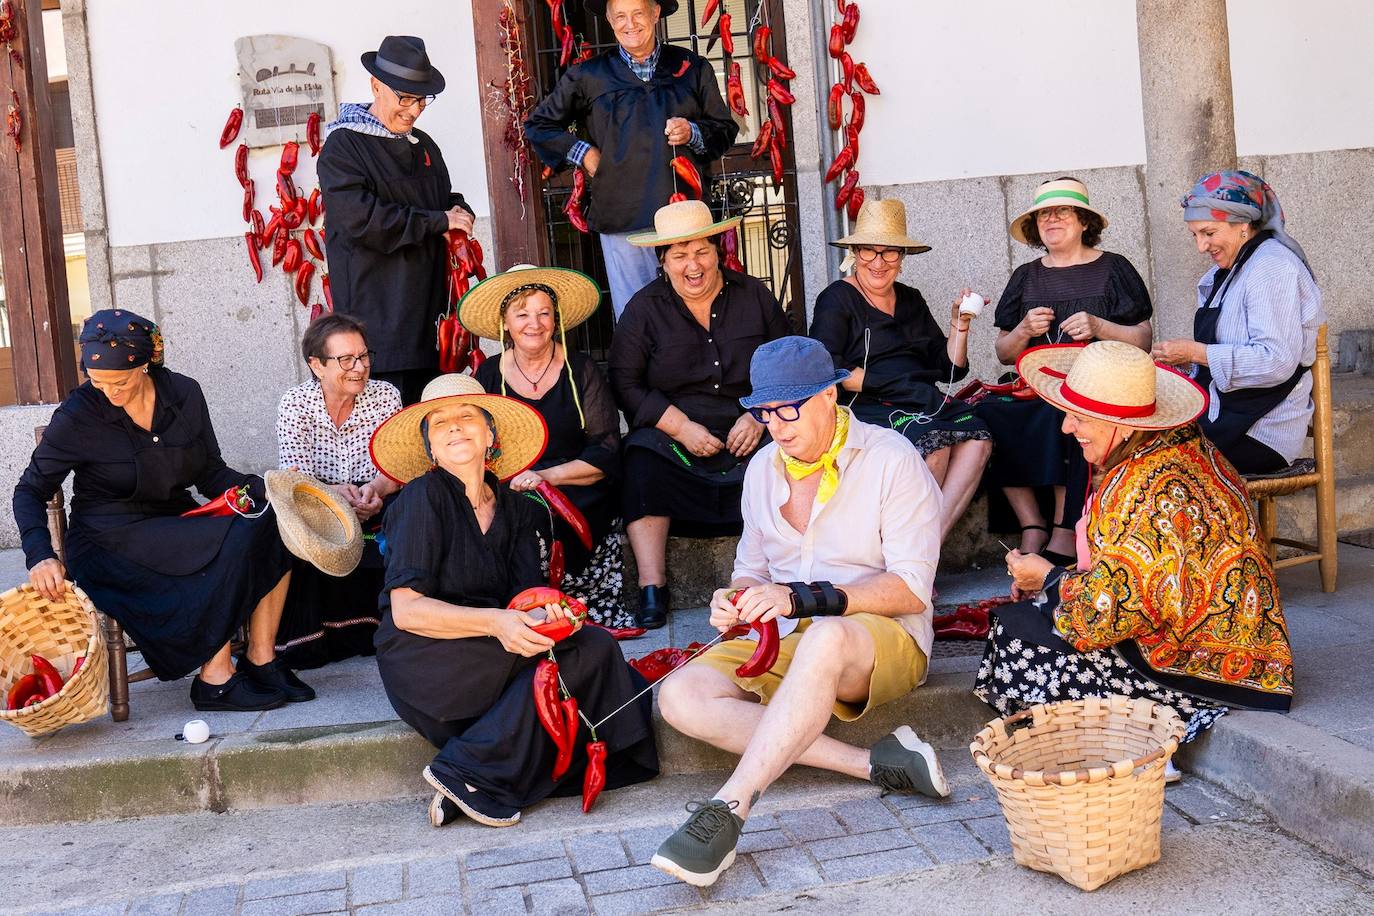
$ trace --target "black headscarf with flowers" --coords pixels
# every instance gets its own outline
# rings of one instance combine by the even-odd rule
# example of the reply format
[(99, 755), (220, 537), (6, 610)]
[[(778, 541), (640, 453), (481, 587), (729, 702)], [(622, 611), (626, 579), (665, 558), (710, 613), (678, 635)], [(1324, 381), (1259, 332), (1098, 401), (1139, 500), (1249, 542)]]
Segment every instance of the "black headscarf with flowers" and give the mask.
[(146, 318), (124, 309), (105, 309), (94, 313), (84, 324), (79, 338), (82, 365), (85, 370), (128, 370), (147, 365), (161, 366), (163, 362), (163, 340), (158, 326)]

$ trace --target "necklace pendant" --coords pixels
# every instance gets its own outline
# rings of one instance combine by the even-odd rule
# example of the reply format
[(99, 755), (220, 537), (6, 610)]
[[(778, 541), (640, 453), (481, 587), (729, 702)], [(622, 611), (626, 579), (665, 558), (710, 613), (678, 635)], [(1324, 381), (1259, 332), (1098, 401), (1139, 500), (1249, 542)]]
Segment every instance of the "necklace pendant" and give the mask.
[(532, 383), (532, 390), (537, 393), (538, 389), (538, 384), (539, 383), (536, 382)]

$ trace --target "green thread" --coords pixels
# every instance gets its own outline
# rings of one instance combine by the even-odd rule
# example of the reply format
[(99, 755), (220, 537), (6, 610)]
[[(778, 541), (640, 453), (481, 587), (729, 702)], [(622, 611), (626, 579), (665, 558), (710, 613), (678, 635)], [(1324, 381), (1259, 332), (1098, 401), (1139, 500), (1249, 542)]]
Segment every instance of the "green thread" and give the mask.
[(678, 456), (685, 466), (692, 467), (692, 461), (683, 453), (678, 444), (674, 443), (670, 447), (673, 452)]
[(1034, 202), (1035, 206), (1048, 199), (1066, 197), (1080, 201), (1084, 204), (1088, 204), (1089, 200), (1087, 196), (1078, 192), (1064, 189), (1048, 191), (1036, 197)]

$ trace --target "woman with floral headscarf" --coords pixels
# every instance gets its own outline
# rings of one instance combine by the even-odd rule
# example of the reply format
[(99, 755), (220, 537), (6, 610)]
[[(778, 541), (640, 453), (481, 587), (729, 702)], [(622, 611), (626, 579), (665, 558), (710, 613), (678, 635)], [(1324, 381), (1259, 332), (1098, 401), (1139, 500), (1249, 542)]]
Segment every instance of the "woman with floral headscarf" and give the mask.
[(1200, 253), (1209, 255), (1214, 263), (1199, 283), (1193, 338), (1159, 342), (1152, 355), (1169, 365), (1192, 365), (1193, 378), (1209, 393), (1208, 410), (1199, 422), (1203, 431), (1242, 474), (1271, 473), (1287, 467), (1300, 452), (1313, 411), (1310, 368), (1314, 361), (1317, 331), (1325, 320), (1321, 294), (1303, 249), (1285, 230), (1284, 214), (1274, 191), (1261, 177), (1245, 171), (1227, 170), (1204, 176), (1181, 201), (1186, 222)]
[[(161, 334), (153, 323), (127, 310), (100, 310), (87, 320), (80, 335), (81, 361), (89, 380), (75, 389), (54, 413), (14, 492), (13, 506), (33, 587), (54, 601), (69, 574), (102, 612), (119, 621), (134, 639), (150, 669), (162, 680), (176, 680), (200, 668), (189, 693), (197, 710), (254, 711), (313, 699), (316, 693), (276, 660), (274, 642), (290, 578), (291, 558), (280, 539), (273, 515), (256, 513), (182, 517), (197, 506), (190, 487), (211, 498), (243, 486), (257, 508), (266, 506), (262, 478), (232, 470), (223, 461), (201, 388), (195, 380), (163, 368)], [(46, 504), (70, 473), (75, 475), (65, 565), (56, 556), (47, 526)], [(236, 668), (230, 654), (229, 638), (247, 623), (248, 649)]]

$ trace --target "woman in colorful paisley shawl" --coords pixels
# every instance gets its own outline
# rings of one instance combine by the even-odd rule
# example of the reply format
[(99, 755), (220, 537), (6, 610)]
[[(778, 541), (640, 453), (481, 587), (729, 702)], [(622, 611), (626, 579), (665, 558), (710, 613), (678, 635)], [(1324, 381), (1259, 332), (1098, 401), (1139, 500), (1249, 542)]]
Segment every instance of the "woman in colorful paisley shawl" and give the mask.
[(1286, 626), (1271, 565), (1241, 478), (1195, 423), (1207, 403), (1204, 391), (1184, 375), (1154, 364), (1145, 352), (1119, 341), (1031, 348), (1018, 360), (1018, 370), (1043, 399), (1065, 413), (1064, 432), (1074, 436), (1093, 469), (1097, 487), (1078, 526), (1076, 568), (1056, 567), (1039, 555), (1010, 551), (1006, 561), (1018, 602), (1002, 608), (991, 631), (974, 692), (1004, 715), (1035, 704), (1106, 694), (1146, 697), (1174, 708), (1187, 721), (1186, 743), (1234, 707), (1287, 711), (1293, 694), (1293, 664)]

